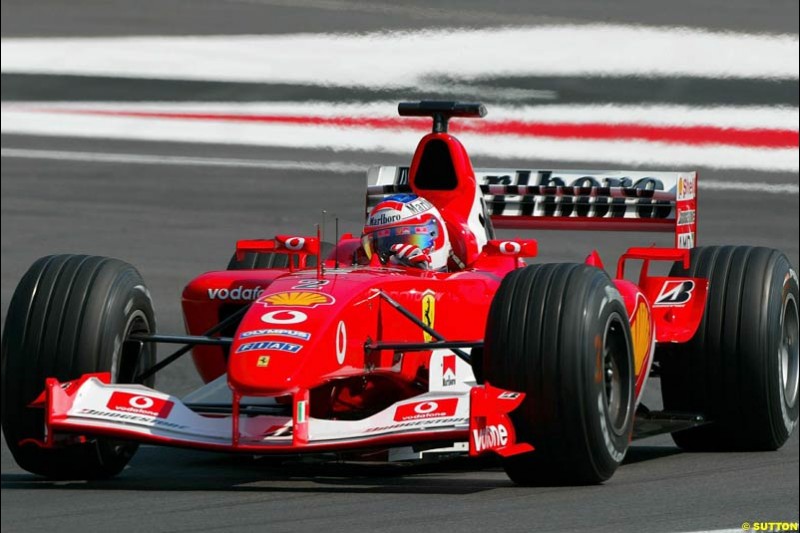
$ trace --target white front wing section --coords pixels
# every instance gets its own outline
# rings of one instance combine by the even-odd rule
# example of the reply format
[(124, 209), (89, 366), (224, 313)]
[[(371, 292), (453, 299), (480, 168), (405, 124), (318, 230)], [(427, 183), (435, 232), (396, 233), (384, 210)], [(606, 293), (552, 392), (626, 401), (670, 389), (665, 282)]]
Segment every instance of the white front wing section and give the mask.
[[(105, 384), (95, 376), (84, 380), (62, 384), (54, 383), (49, 387), (48, 422), (51, 431), (87, 434), (97, 433), (156, 443), (227, 449), (243, 448), (278, 449), (359, 444), (371, 445), (371, 441), (385, 442), (389, 446), (394, 437), (418, 437), (422, 440), (435, 440), (437, 433), (463, 432), (463, 441), (467, 438), (470, 407), (469, 389), (430, 392), (395, 404), (365, 419), (353, 421), (323, 420), (298, 415), (296, 403), (294, 417), (265, 415), (238, 415), (238, 432), (234, 427), (234, 416), (227, 415), (200, 414), (191, 410), (177, 398), (139, 385)], [(295, 423), (307, 425), (307, 441), (297, 442), (293, 429)]]

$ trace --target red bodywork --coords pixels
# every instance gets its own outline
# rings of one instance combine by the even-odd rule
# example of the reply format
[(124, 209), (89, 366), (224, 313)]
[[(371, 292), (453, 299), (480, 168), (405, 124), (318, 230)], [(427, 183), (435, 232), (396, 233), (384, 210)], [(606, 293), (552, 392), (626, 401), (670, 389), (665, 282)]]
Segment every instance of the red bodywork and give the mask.
[[(265, 335), (254, 338), (235, 337), (227, 367), (229, 386), (245, 395), (267, 395), (290, 394), (302, 389), (314, 389), (324, 382), (331, 382), (331, 389), (352, 389), (346, 383), (353, 378), (362, 383), (367, 368), (365, 389), (369, 389), (369, 381), (381, 382), (383, 387), (397, 387), (396, 394), (406, 396), (414, 390), (413, 381), (427, 381), (427, 360), (430, 354), (422, 352), (404, 354), (398, 365), (393, 350), (365, 352), (365, 343), (373, 341), (424, 342), (423, 331), (377, 295), (382, 291), (423, 319), (424, 314), (423, 301), (428, 294), (433, 298), (434, 328), (447, 339), (480, 340), (483, 336), (487, 309), (502, 277), (494, 273), (476, 271), (457, 274), (443, 274), (419, 270), (367, 267), (347, 271), (328, 272), (320, 279), (312, 272), (285, 274), (272, 281), (266, 276), (259, 278), (259, 271), (232, 273), (209, 273), (194, 280), (184, 291), (184, 307), (190, 332), (201, 332), (210, 321), (212, 326), (218, 321), (219, 306), (209, 302), (207, 294), (211, 287), (267, 287), (244, 317), (238, 331), (243, 332), (276, 329), (289, 329), (310, 334), (309, 340), (288, 338), (284, 335)], [(206, 347), (194, 357), (206, 378), (215, 378), (212, 367), (225, 369), (223, 350), (217, 347)], [(252, 340), (289, 341), (302, 347), (296, 353), (287, 352), (280, 344), (275, 350), (243, 351)], [(268, 365), (258, 367), (258, 358), (265, 354), (271, 356)], [(380, 396), (396, 396), (391, 390), (381, 390)], [(348, 402), (372, 403), (348, 396)], [(325, 284), (314, 288), (305, 288), (320, 282)], [(335, 404), (323, 408), (335, 411)], [(513, 269), (513, 260), (505, 261)]]

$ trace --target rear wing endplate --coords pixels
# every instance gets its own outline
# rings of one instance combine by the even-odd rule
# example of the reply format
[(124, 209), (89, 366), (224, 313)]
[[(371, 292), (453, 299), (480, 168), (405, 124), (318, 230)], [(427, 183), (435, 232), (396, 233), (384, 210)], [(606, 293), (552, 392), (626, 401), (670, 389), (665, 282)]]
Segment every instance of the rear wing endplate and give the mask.
[[(530, 229), (562, 229), (672, 232), (675, 236), (675, 248), (692, 249), (696, 244), (697, 222), (697, 172), (604, 171), (517, 169), (475, 169), (475, 178), (481, 189), (488, 213), (495, 228)], [(383, 166), (371, 168), (368, 173), (367, 211), (387, 195), (411, 190), (408, 181), (409, 167)]]

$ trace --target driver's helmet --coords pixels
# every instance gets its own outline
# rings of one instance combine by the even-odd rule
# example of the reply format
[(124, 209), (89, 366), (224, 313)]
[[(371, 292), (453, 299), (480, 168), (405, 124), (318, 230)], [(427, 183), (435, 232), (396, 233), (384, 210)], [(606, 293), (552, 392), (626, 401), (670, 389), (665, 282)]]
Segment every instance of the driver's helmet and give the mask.
[(363, 247), (369, 259), (376, 253), (383, 264), (393, 263), (433, 270), (445, 270), (451, 252), (451, 248), (444, 221), (440, 213), (430, 202), (414, 194), (398, 194), (387, 197), (374, 207), (369, 214), (362, 237)]

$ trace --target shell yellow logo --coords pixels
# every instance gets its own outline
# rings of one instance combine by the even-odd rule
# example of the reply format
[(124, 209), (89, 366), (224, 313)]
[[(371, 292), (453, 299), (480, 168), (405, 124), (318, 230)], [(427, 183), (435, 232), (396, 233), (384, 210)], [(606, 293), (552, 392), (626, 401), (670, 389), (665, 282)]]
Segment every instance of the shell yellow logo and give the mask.
[(632, 317), (631, 326), (632, 341), (635, 369), (635, 376), (639, 375), (651, 347), (651, 329), (650, 312), (645, 302), (640, 301)]
[(259, 299), (259, 303), (269, 306), (286, 307), (307, 307), (312, 308), (321, 305), (331, 305), (336, 301), (332, 296), (322, 293), (306, 291), (291, 291), (289, 292), (283, 292), (275, 293), (264, 296)]

